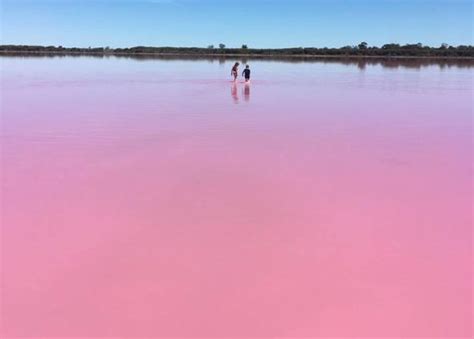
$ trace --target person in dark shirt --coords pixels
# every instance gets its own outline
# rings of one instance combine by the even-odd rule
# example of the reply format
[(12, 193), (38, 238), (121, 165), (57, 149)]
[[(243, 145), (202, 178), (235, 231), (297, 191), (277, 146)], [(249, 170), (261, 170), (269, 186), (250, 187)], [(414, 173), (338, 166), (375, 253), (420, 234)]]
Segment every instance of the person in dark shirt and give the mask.
[(250, 82), (250, 78), (251, 72), (249, 65), (247, 65), (242, 74), (245, 78), (245, 82)]

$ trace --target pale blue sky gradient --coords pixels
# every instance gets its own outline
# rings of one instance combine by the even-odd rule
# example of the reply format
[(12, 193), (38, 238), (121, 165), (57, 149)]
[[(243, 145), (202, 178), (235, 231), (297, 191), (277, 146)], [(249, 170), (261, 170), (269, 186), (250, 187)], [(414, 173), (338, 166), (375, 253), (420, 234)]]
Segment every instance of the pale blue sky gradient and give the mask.
[(421, 42), (435, 47), (445, 42), (454, 45), (473, 43), (473, 1), (468, 0), (263, 0), (74, 0), (1, 0), (1, 44), (26, 44), (76, 46), (81, 47), (98, 46), (127, 47), (140, 45), (151, 46), (190, 46), (205, 47), (211, 44), (225, 43), (228, 47), (239, 47), (244, 43), (256, 48), (283, 47), (338, 47), (366, 41), (371, 45), (380, 45), (392, 42), (404, 44)]

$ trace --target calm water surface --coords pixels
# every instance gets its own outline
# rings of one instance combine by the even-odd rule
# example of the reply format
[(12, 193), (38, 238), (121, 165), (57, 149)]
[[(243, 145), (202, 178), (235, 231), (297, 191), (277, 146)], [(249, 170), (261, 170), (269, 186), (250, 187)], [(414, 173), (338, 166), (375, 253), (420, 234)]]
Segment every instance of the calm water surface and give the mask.
[(8, 336), (234, 337), (335, 336), (471, 337), (472, 331), (472, 99), (474, 67), (348, 63), (249, 61), (254, 75), (251, 85), (229, 82), (232, 61), (140, 60), (121, 58), (2, 58), (1, 62), (2, 230), (2, 305), (3, 333)]

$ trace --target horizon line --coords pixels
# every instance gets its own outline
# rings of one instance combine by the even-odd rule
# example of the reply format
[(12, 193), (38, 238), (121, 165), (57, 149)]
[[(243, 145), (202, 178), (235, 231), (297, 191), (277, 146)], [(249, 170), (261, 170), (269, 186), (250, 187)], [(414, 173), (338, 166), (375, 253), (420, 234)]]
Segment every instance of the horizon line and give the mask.
[(14, 43), (0, 44), (1, 47), (10, 46), (22, 46), (39, 47), (72, 48), (88, 49), (89, 48), (100, 48), (119, 49), (143, 47), (150, 48), (183, 48), (206, 49), (240, 49), (263, 50), (274, 50), (297, 49), (308, 49), (312, 48), (321, 49), (333, 49), (356, 48), (365, 43), (368, 48), (381, 48), (388, 45), (409, 46), (414, 46), (421, 45), (421, 47), (437, 48), (446, 47), (474, 47), (472, 44), (462, 44), (452, 45), (448, 43), (443, 43), (439, 45), (441, 46), (426, 45), (420, 42), (416, 43), (403, 43), (390, 42), (380, 45), (370, 45), (363, 41), (354, 45), (348, 45), (337, 47), (331, 47), (303, 46), (281, 47), (251, 47), (245, 44), (243, 44), (239, 47), (228, 46), (223, 43), (222, 44), (226, 47), (220, 48), (220, 44), (211, 44), (207, 46), (174, 46), (164, 45), (160, 46), (146, 45), (132, 45), (125, 47), (113, 47), (106, 45), (98, 45), (83, 47), (57, 44), (55, 45), (28, 44), (18, 43)]

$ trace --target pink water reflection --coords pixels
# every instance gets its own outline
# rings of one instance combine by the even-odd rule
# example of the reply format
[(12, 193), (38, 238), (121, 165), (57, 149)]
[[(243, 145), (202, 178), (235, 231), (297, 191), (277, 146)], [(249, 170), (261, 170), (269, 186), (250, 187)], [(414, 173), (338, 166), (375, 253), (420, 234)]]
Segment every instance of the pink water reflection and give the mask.
[(389, 68), (373, 65), (361, 69), (342, 64), (251, 62), (255, 78), (251, 85), (233, 84), (226, 78), (231, 62), (177, 61), (78, 58), (48, 59), (2, 58), (2, 310), (3, 332), (6, 336), (235, 337), (470, 337), (472, 333), (472, 68)]

